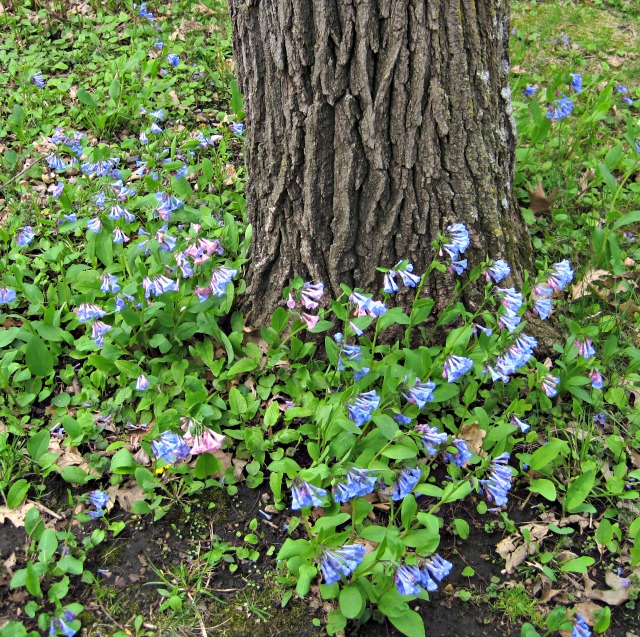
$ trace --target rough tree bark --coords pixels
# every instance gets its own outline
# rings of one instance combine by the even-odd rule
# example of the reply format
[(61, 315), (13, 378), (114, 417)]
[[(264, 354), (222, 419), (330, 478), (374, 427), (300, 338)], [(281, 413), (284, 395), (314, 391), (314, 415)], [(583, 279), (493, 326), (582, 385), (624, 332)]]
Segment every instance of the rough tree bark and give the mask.
[[(514, 169), (515, 124), (512, 118), (508, 82), (509, 0), (229, 0), (234, 36), (236, 73), (244, 95), (247, 127), (248, 211), (254, 230), (247, 306), (253, 324), (261, 324), (282, 301), (282, 287), (296, 276), (324, 282), (330, 294), (338, 291), (341, 282), (370, 291), (380, 288), (381, 278), (375, 266), (391, 267), (404, 258), (412, 260), (418, 273), (432, 259), (431, 241), (451, 223), (464, 222), (474, 239), (469, 255), (471, 265), (489, 256), (508, 260), (518, 275), (533, 262), (530, 240), (511, 188)], [(446, 299), (452, 281), (446, 276), (433, 279), (424, 293)]]

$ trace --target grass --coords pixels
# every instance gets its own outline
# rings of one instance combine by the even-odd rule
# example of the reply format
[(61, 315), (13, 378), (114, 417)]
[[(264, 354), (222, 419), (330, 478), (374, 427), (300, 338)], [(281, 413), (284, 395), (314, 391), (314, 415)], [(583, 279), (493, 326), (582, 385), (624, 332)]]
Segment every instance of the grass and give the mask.
[[(11, 585), (24, 594), (28, 630), (45, 632), (67, 612), (91, 634), (199, 634), (215, 625), (229, 635), (268, 634), (270, 624), (279, 630), (314, 631), (302, 597), (315, 577), (317, 554), (304, 563), (302, 544), (286, 559), (291, 573), (256, 571), (259, 559), (273, 558), (274, 545), (266, 510), (236, 511), (234, 501), (242, 482), (252, 490), (269, 488), (271, 515), (282, 515), (300, 455), (309, 455), (306, 480), (330, 480), (315, 463), (336, 436), (313, 437), (344, 388), (337, 371), (320, 354), (297, 336), (302, 327), (282, 311), (256, 336), (233, 309), (234, 296), (243, 293), (249, 241), (243, 187), (241, 108), (232, 73), (230, 28), (224, 2), (186, 0), (150, 7), (153, 20), (123, 4), (57, 2), (6, 7), (0, 18), (0, 287), (18, 290), (18, 299), (0, 306), (0, 513), (27, 529), (32, 542)], [(519, 487), (541, 496), (553, 511), (589, 516), (602, 528), (584, 547), (604, 546), (607, 569), (620, 568), (625, 575), (640, 562), (640, 524), (634, 516), (640, 456), (640, 291), (640, 185), (636, 180), (640, 131), (640, 14), (633, 2), (514, 2), (512, 47), (514, 110), (519, 132), (517, 191), (532, 236), (541, 273), (554, 261), (570, 258), (579, 280), (554, 320), (562, 336), (548, 362), (562, 379), (563, 395), (552, 403), (537, 388), (544, 364), (491, 392), (469, 380), (461, 396), (442, 397), (443, 409), (426, 412), (441, 429), (459, 434), (457, 420), (472, 428), (484, 418), (490, 455), (510, 449)], [(97, 554), (103, 567), (115, 562), (120, 533), (143, 533), (157, 522), (192, 549), (187, 562), (177, 567), (153, 560), (157, 587), (142, 600), (104, 582), (86, 566)], [(180, 431), (181, 425), (225, 432), (224, 448), (200, 455), (193, 466), (160, 461), (152, 444), (164, 430)], [(528, 621), (540, 627), (546, 614), (522, 582), (498, 591), (491, 608), (515, 625)], [(348, 618), (366, 620), (370, 615), (355, 576), (348, 588), (320, 587), (334, 634)], [(177, 293), (143, 290), (143, 277), (178, 276), (172, 243), (184, 250), (203, 239), (212, 242), (206, 263), (191, 263), (196, 276), (185, 276)], [(425, 377), (429, 361), (445, 351), (390, 353), (372, 345), (372, 364)], [(568, 568), (555, 563), (562, 541), (536, 567), (552, 579), (583, 572), (592, 555), (578, 555)], [(107, 309), (105, 344), (98, 346), (79, 310), (82, 303), (101, 304)], [(592, 338), (605, 382), (603, 391), (590, 390), (590, 363), (579, 357), (574, 341)], [(288, 520), (288, 539), (318, 523), (314, 534), (341, 545), (329, 532), (331, 517), (343, 514), (328, 508), (323, 522), (296, 516)], [(247, 591), (222, 599), (209, 590), (210, 578), (222, 575), (241, 577)], [(402, 538), (412, 532), (411, 498), (387, 520)], [(564, 92), (575, 102), (570, 118), (550, 122), (545, 109)], [(379, 449), (364, 449), (385, 472), (380, 459), (408, 453), (394, 444), (393, 432)], [(221, 538), (210, 527), (209, 503), (218, 512), (215, 522), (234, 516), (238, 526)], [(88, 491), (99, 486), (110, 490), (104, 519), (88, 500)], [(198, 292), (214, 273), (231, 272), (221, 294)], [(516, 434), (501, 413), (516, 413), (535, 425), (527, 435)], [(364, 503), (351, 520), (352, 532), (380, 513)], [(571, 73), (582, 73), (584, 90), (570, 94)], [(117, 277), (122, 290), (104, 293), (106, 274)], [(28, 225), (36, 236), (21, 246), (16, 240)], [(2, 637), (27, 634), (14, 625), (0, 630)], [(467, 537), (468, 523), (455, 520), (456, 534)], [(396, 427), (388, 413), (375, 427)], [(100, 234), (86, 228), (98, 218), (104, 226)], [(400, 631), (402, 623), (391, 611), (382, 611)], [(383, 580), (365, 589), (371, 602)], [(539, 87), (536, 96), (522, 96), (527, 84)], [(385, 372), (385, 387), (402, 382)], [(129, 240), (113, 244), (116, 229)], [(504, 534), (517, 535), (517, 525), (509, 523)], [(458, 487), (466, 482), (449, 466)], [(57, 170), (52, 154), (68, 166)], [(32, 500), (47, 508), (34, 514)], [(123, 515), (111, 515), (115, 501)], [(166, 55), (180, 57), (175, 67)]]

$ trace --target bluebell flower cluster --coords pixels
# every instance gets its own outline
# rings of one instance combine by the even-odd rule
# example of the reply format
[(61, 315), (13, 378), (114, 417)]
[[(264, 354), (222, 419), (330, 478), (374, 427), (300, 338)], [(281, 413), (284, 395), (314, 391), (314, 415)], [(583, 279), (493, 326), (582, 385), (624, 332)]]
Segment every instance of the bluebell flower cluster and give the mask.
[(398, 591), (400, 595), (409, 596), (418, 596), (421, 588), (433, 593), (437, 588), (439, 583), (451, 572), (453, 565), (442, 557), (436, 554), (433, 558), (424, 562), (420, 566), (414, 565), (410, 566), (405, 564), (401, 565), (395, 569), (394, 580)]
[(583, 79), (581, 73), (571, 73), (570, 75), (572, 79), (570, 86), (573, 92), (578, 94), (582, 92), (583, 84)]
[(591, 358), (595, 356), (596, 352), (595, 348), (593, 347), (593, 343), (591, 339), (587, 337), (583, 340), (575, 340), (574, 344), (575, 344), (578, 350), (579, 355), (586, 359)]
[(603, 385), (603, 377), (598, 369), (594, 369), (589, 375), (593, 389), (602, 389)]
[(152, 278), (150, 277), (143, 277), (142, 286), (144, 290), (144, 296), (148, 299), (152, 295), (159, 296), (168, 291), (179, 291), (179, 283), (163, 275), (157, 275)]
[(66, 637), (73, 637), (78, 631), (74, 629), (66, 622), (72, 622), (76, 615), (68, 611), (66, 611), (62, 617), (55, 618), (50, 620), (49, 636), (62, 635)]
[(511, 272), (510, 267), (506, 261), (500, 259), (493, 262), (491, 266), (485, 271), (485, 276), (487, 281), (493, 280), (496, 283), (498, 283), (509, 276)]
[(340, 581), (343, 577), (349, 577), (357, 568), (364, 558), (366, 551), (363, 545), (356, 544), (342, 546), (340, 549), (335, 550), (324, 548), (321, 563), (321, 568), (326, 586)]
[(550, 104), (548, 108), (547, 117), (548, 119), (557, 120), (563, 119), (569, 116), (573, 112), (574, 102), (565, 95), (563, 97), (555, 101), (554, 104)]
[(99, 518), (104, 516), (104, 510), (110, 500), (107, 493), (101, 490), (94, 490), (89, 493), (88, 497), (90, 504), (96, 509), (89, 512), (89, 516), (95, 519)]
[(539, 316), (541, 320), (546, 320), (549, 316), (551, 312), (552, 306), (553, 289), (550, 285), (542, 283), (534, 286), (532, 290), (533, 308), (535, 313)]
[(581, 614), (577, 613), (574, 617), (574, 624), (572, 633), (571, 637), (591, 637), (591, 630), (584, 617)]
[(454, 261), (459, 260), (461, 254), (462, 254), (466, 251), (470, 244), (470, 239), (468, 231), (465, 225), (461, 223), (457, 223), (447, 227), (446, 238), (448, 242), (443, 245), (444, 250), (449, 254), (450, 258)]
[(447, 441), (448, 437), (447, 433), (439, 433), (437, 427), (432, 427), (426, 424), (418, 424), (413, 430), (419, 435), (428, 455), (433, 456), (437, 455), (438, 451), (436, 447), (442, 445)]
[(104, 337), (112, 328), (112, 326), (107, 324), (100, 320), (94, 320), (92, 324), (92, 337), (94, 340), (95, 344), (101, 347), (104, 346)]
[(93, 319), (100, 319), (104, 317), (106, 313), (101, 307), (95, 304), (83, 303), (76, 308), (76, 314), (79, 321), (83, 323)]
[(414, 386), (407, 388), (406, 393), (404, 391), (402, 395), (408, 402), (416, 404), (421, 409), (429, 402), (433, 401), (433, 393), (436, 387), (435, 383), (430, 380), (424, 382), (419, 378), (417, 378)]
[[(139, 5), (139, 10), (137, 16), (146, 19), (150, 22), (154, 22), (154, 16), (147, 8), (146, 2), (144, 2)], [(133, 9), (138, 8), (134, 2)]]
[(400, 278), (402, 284), (406, 287), (410, 287), (414, 288), (420, 283), (420, 277), (414, 274), (413, 273), (413, 266), (410, 262), (404, 269), (399, 269), (399, 266), (403, 263), (401, 262), (392, 269), (385, 273), (384, 280), (384, 286), (383, 291), (388, 294), (392, 294), (396, 292), (400, 289), (396, 281), (396, 275)]
[(321, 507), (322, 503), (321, 499), (327, 495), (327, 490), (320, 488), (298, 479), (294, 481), (291, 491), (292, 491), (292, 502), (291, 506), (292, 510), (299, 510), (306, 506)]
[(407, 495), (411, 493), (422, 477), (422, 472), (420, 468), (410, 469), (412, 468), (407, 468), (399, 475), (394, 485), (392, 495), (392, 500), (397, 501), (404, 499)]
[(363, 497), (373, 492), (377, 481), (376, 475), (371, 471), (365, 469), (353, 468), (346, 475), (347, 483), (338, 483), (334, 486), (333, 495), (334, 502), (344, 503), (355, 497)]
[(525, 433), (530, 429), (530, 425), (523, 420), (514, 415), (511, 416), (510, 422), (511, 424), (516, 426), (520, 428), (521, 433)]
[(493, 381), (502, 380), (505, 384), (510, 381), (511, 375), (528, 362), (533, 357), (533, 351), (537, 346), (537, 340), (529, 335), (521, 334), (514, 343), (507, 347), (504, 353), (496, 358), (495, 365), (486, 364), (484, 372), (490, 374)]
[(508, 500), (508, 492), (511, 488), (512, 473), (508, 463), (510, 455), (507, 451), (493, 459), (492, 463), (492, 467), (489, 479), (485, 480), (478, 480), (482, 486), (488, 500), (496, 505), (496, 507), (501, 507), (507, 504)]
[(344, 342), (344, 338), (342, 333), (339, 332), (334, 335), (334, 340), (339, 346), (337, 366), (337, 371), (344, 371), (345, 369), (344, 361), (347, 360), (360, 363), (361, 359), (361, 347), (357, 345), (348, 345)]
[(118, 277), (114, 275), (104, 272), (100, 277), (101, 284), (100, 289), (103, 292), (107, 293), (111, 292), (115, 293), (120, 291), (120, 286), (118, 283)]
[(138, 391), (145, 391), (149, 388), (150, 384), (148, 379), (142, 372), (137, 378), (135, 388)]
[(538, 87), (535, 85), (527, 84), (525, 88), (524, 90), (523, 88), (523, 96), (527, 98), (532, 96), (538, 92)]
[(560, 379), (550, 374), (546, 374), (542, 379), (541, 384), (541, 388), (549, 398), (555, 397), (558, 393), (556, 387), (560, 380)]
[(567, 259), (553, 265), (550, 271), (547, 284), (556, 291), (562, 291), (573, 279), (574, 274)]
[(359, 427), (360, 427), (370, 421), (373, 413), (380, 403), (380, 398), (374, 390), (357, 395), (352, 403), (347, 404), (349, 418)]
[(8, 304), (11, 303), (17, 299), (16, 291), (7, 287), (0, 287), (0, 305)]
[(455, 447), (455, 453), (448, 451), (445, 454), (445, 461), (453, 463), (458, 467), (462, 467), (471, 459), (473, 454), (469, 450), (466, 440), (459, 438), (454, 438), (452, 442), (453, 447)]
[(367, 315), (369, 316), (376, 317), (384, 315), (387, 311), (387, 306), (382, 302), (373, 300), (370, 296), (357, 292), (352, 292), (349, 297), (349, 299), (355, 306), (355, 310), (354, 315), (358, 317)]
[(157, 458), (164, 460), (167, 464), (174, 464), (179, 461), (187, 459), (191, 454), (191, 450), (183, 438), (183, 437), (170, 431), (165, 431), (160, 436), (160, 438), (151, 442), (151, 447), (154, 454)]
[(45, 87), (45, 80), (42, 72), (38, 70), (31, 75), (30, 82), (37, 87), (41, 89)]
[(16, 237), (16, 241), (19, 245), (23, 247), (29, 245), (33, 240), (35, 236), (35, 232), (31, 226), (28, 225), (23, 227)]
[(465, 357), (454, 355), (447, 356), (443, 365), (443, 371), (442, 375), (449, 383), (456, 382), (461, 377), (470, 371), (473, 367), (473, 360)]
[(170, 66), (175, 68), (176, 67), (180, 64), (180, 58), (177, 54), (173, 53), (171, 53), (166, 56), (167, 61)]
[(300, 303), (307, 309), (317, 309), (324, 293), (324, 284), (321, 282), (315, 283), (305, 282), (300, 291)]

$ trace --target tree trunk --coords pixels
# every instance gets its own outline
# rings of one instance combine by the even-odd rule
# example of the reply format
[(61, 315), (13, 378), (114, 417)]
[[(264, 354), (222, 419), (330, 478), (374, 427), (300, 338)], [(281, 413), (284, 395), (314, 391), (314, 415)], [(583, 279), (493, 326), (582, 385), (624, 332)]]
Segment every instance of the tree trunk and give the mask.
[[(451, 223), (465, 222), (471, 233), (470, 266), (489, 256), (509, 261), (517, 280), (532, 263), (531, 242), (511, 188), (514, 171), (515, 124), (512, 118), (508, 80), (509, 10), (506, 0), (229, 0), (234, 34), (236, 72), (245, 100), (247, 132), (246, 157), (248, 170), (247, 203), (253, 230), (252, 262), (248, 274), (248, 295), (244, 310), (252, 310), (250, 322), (260, 325), (282, 301), (282, 288), (295, 277), (324, 282), (329, 294), (338, 294), (340, 282), (372, 292), (381, 287), (381, 276), (375, 266), (393, 267), (400, 260), (409, 258), (418, 274), (434, 258), (430, 242)], [(441, 300), (451, 294), (452, 277), (438, 275), (424, 291)]]

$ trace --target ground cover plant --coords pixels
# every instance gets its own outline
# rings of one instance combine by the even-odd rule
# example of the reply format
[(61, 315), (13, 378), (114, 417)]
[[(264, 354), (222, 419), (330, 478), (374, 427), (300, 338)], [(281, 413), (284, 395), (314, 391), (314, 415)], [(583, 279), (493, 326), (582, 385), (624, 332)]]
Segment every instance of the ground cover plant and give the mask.
[[(539, 258), (520, 290), (511, 284), (510, 265), (490, 255), (480, 264), (464, 257), (471, 240), (463, 225), (452, 223), (432, 246), (428, 271), (415, 273), (411, 263), (382, 264), (380, 290), (343, 289), (341, 297), (329, 300), (320, 281), (290, 280), (269, 325), (255, 326), (233, 306), (243, 292), (250, 236), (243, 195), (243, 106), (234, 78), (226, 7), (215, 0), (162, 4), (29, 3), (3, 8), (1, 63), (0, 272), (0, 616), (0, 635), (310, 634), (452, 634), (463, 626), (466, 634), (631, 634), (637, 627), (636, 599), (640, 590), (640, 467), (638, 245), (640, 152), (638, 14), (631, 3), (515, 3), (514, 8), (512, 101), (519, 134), (517, 189)], [(420, 294), (430, 272), (455, 272), (459, 294), (473, 284), (484, 291), (475, 310), (454, 301), (444, 309)], [(406, 313), (394, 303), (400, 290), (414, 300)]]

